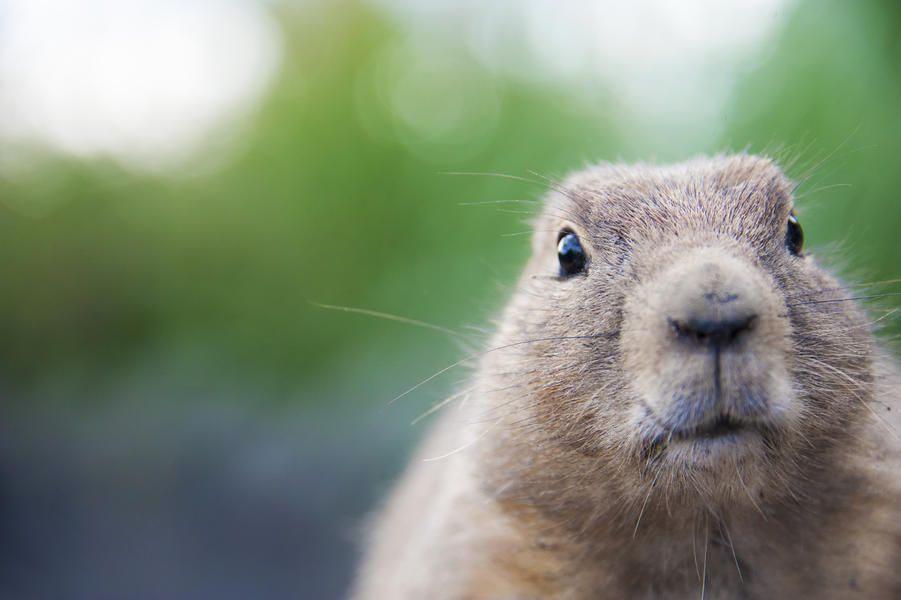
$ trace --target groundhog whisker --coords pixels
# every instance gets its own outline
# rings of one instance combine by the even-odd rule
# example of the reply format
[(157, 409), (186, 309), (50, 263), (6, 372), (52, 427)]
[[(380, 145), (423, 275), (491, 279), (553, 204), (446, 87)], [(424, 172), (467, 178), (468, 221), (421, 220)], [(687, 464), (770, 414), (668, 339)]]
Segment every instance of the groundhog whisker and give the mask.
[(742, 574), (734, 544), (728, 528), (724, 521), (721, 519), (717, 522), (719, 523), (720, 531), (726, 539), (729, 545), (740, 582), (744, 583)]
[(562, 182), (546, 176), (532, 170), (528, 170), (531, 174), (542, 179), (554, 190), (575, 202), (580, 203), (584, 206), (585, 204), (585, 199), (575, 190), (569, 190), (564, 187)]
[(697, 578), (700, 583), (701, 580), (701, 575), (700, 566), (697, 557), (696, 539), (697, 535), (698, 523), (698, 517), (695, 517), (694, 521), (693, 521), (691, 530), (692, 536), (692, 554)]
[(442, 460), (454, 455), (471, 447), (486, 436), (502, 419), (502, 417), (495, 421), (481, 432), (476, 437), (465, 444), (447, 453), (434, 457), (422, 459), (422, 462), (432, 462)]
[[(450, 172), (443, 172), (440, 174), (456, 176), (484, 176), (508, 179), (520, 181), (540, 186), (544, 186), (545, 182), (535, 180), (520, 176), (509, 174), (494, 172)], [(570, 192), (561, 186), (552, 184), (551, 188), (574, 201), (578, 201), (578, 198), (570, 194)]]
[(787, 307), (805, 306), (809, 305), (820, 304), (844, 302), (849, 302), (863, 300), (869, 300), (887, 297), (901, 296), (901, 292), (887, 292), (885, 293), (834, 299), (812, 300), (801, 302), (786, 304)]
[[(827, 369), (843, 378), (855, 386), (860, 386), (859, 382), (842, 370), (810, 356), (805, 354), (803, 360)], [(858, 400), (862, 406), (866, 408), (891, 434), (901, 441), (901, 435), (861, 397), (857, 394), (849, 390), (852, 397)]]
[(493, 177), (514, 180), (529, 183), (538, 186), (544, 186), (543, 182), (521, 176), (510, 174), (495, 172), (458, 171), (443, 171), (438, 174), (453, 176), (476, 176)]
[[(818, 331), (816, 336), (800, 334), (796, 334), (797, 338), (803, 340), (822, 340), (825, 334), (827, 336), (845, 332), (863, 329), (871, 329), (881, 322), (894, 316), (899, 310), (897, 307), (890, 309), (885, 309), (887, 313), (877, 318), (855, 325), (843, 327), (825, 328)], [(846, 356), (850, 357), (854, 355), (840, 354), (836, 354), (836, 356)]]
[(654, 487), (661, 472), (658, 470), (648, 488), (648, 490), (640, 509), (632, 535), (633, 540), (636, 538), (641, 520), (654, 489)]
[(804, 169), (805, 173), (801, 175), (800, 179), (804, 182), (808, 181), (819, 169), (829, 161), (833, 159), (843, 146), (849, 142), (852, 137), (856, 134), (860, 127), (859, 125), (832, 150), (821, 159), (814, 163), (812, 158), (809, 164)]
[(737, 479), (741, 487), (747, 496), (751, 504), (766, 522), (767, 518), (766, 515), (753, 496), (753, 495), (741, 476), (740, 465), (733, 459), (733, 463), (735, 467)]
[[(484, 206), (512, 204), (525, 204), (531, 206), (533, 205), (540, 206), (541, 202), (523, 199), (503, 199), (501, 200), (480, 201), (472, 202), (460, 202), (457, 206)], [(575, 221), (579, 220), (579, 215), (571, 211), (563, 209), (558, 209), (552, 214)], [(514, 214), (521, 214), (529, 216), (533, 218), (537, 216), (538, 210), (524, 210), (518, 211), (510, 210), (496, 209), (500, 212), (504, 212)]]
[(610, 335), (605, 333), (598, 334), (569, 336), (555, 336), (518, 341), (492, 348), (472, 354), (449, 365), (441, 369), (432, 375), (424, 379), (391, 400), (389, 405), (404, 397), (443, 374), (476, 358), (498, 351), (528, 344), (551, 341), (558, 341), (601, 338)]
[(458, 206), (477, 206), (501, 204), (523, 204), (538, 205), (542, 204), (538, 200), (518, 199), (502, 199), (500, 200), (474, 201), (470, 202), (462, 202), (458, 203)]
[[(895, 278), (871, 282), (851, 284), (848, 284), (835, 287), (818, 289), (812, 292), (814, 294), (819, 294), (855, 289), (879, 286), (880, 285), (885, 285), (901, 283), (901, 278)], [(795, 294), (787, 293), (785, 298), (792, 298), (802, 294)], [(807, 294), (811, 292), (803, 292), (803, 294)]]
[(415, 319), (405, 317), (384, 312), (367, 309), (336, 305), (324, 304), (311, 301), (309, 303), (318, 308), (337, 311), (373, 317), (402, 323), (441, 332), (455, 337), (466, 339), (465, 335), (446, 327)]
[(707, 579), (707, 560), (708, 556), (709, 534), (709, 517), (705, 517), (705, 542), (703, 564), (702, 584), (701, 589), (700, 599), (704, 600), (705, 596)]
[(451, 395), (439, 402), (423, 413), (421, 414), (411, 421), (410, 425), (413, 426), (425, 418), (439, 410), (454, 400), (462, 396), (466, 396), (475, 389), (476, 385)]
[(525, 215), (530, 217), (534, 217), (535, 213), (531, 211), (519, 210), (508, 209), (502, 208), (496, 208), (495, 212), (504, 214)]
[(810, 190), (806, 190), (800, 194), (796, 194), (796, 198), (800, 199), (829, 189), (847, 187), (852, 187), (852, 184), (846, 183), (835, 183), (821, 186)]

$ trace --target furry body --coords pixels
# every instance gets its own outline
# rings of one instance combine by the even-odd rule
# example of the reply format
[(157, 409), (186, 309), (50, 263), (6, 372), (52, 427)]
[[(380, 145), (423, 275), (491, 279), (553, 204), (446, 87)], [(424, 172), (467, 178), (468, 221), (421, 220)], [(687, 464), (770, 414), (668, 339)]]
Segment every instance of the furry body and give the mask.
[[(533, 239), (533, 255), (464, 399), (449, 407), (418, 452), (376, 524), (355, 593), (357, 599), (456, 598), (901, 598), (901, 399), (897, 366), (877, 344), (865, 314), (849, 299), (853, 292), (822, 269), (811, 256), (786, 252), (785, 224), (792, 209), (791, 184), (770, 160), (742, 155), (697, 160), (668, 167), (602, 165), (575, 175), (551, 193)], [(737, 340), (713, 353), (678, 334), (683, 315), (712, 310), (702, 297), (743, 301), (754, 322)], [(557, 275), (555, 241), (563, 230), (578, 233), (590, 257), (586, 273), (566, 279)], [(714, 418), (741, 423), (734, 436), (705, 436)]]

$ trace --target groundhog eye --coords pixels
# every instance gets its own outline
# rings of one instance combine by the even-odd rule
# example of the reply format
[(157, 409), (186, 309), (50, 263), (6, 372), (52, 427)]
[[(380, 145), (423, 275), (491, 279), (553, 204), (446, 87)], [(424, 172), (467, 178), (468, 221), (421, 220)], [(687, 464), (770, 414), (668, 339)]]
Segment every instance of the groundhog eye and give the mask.
[(584, 271), (586, 263), (586, 254), (577, 235), (569, 231), (565, 231), (560, 234), (557, 247), (561, 275), (565, 277)]
[(804, 235), (800, 224), (792, 212), (790, 214), (788, 220), (786, 235), (786, 245), (790, 252), (795, 255), (800, 255), (803, 248)]

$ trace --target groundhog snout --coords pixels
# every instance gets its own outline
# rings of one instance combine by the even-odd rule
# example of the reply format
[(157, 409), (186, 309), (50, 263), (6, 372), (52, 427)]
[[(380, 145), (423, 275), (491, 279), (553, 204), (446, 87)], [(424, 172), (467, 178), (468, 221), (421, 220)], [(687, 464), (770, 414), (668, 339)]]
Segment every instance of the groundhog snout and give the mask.
[(760, 293), (755, 287), (755, 281), (749, 275), (746, 267), (729, 258), (721, 258), (715, 262), (710, 260), (699, 262), (693, 261), (679, 270), (672, 279), (672, 293), (667, 296), (663, 309), (672, 334), (683, 343), (696, 348), (716, 351), (738, 346), (750, 335), (760, 317), (761, 310)]
[(666, 249), (669, 266), (652, 274), (643, 282), (635, 298), (626, 305), (622, 342), (624, 366), (632, 376), (631, 383), (638, 396), (640, 406), (650, 411), (655, 422), (671, 432), (694, 432), (719, 423), (765, 423), (770, 425), (793, 418), (797, 410), (785, 358), (789, 348), (789, 327), (778, 288), (763, 267), (740, 247), (714, 244), (709, 246)]

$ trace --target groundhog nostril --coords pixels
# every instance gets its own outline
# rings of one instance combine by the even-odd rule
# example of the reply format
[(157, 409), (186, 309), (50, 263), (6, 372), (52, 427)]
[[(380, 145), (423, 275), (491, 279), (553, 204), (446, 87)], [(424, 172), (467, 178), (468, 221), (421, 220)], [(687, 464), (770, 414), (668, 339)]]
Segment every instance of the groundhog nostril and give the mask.
[(720, 345), (733, 342), (741, 334), (753, 328), (757, 315), (753, 313), (743, 312), (735, 312), (731, 314), (694, 315), (683, 319), (668, 318), (671, 327), (677, 337), (702, 344), (716, 344)]
[(732, 302), (738, 301), (738, 295), (733, 293), (725, 293), (709, 292), (704, 294), (703, 295), (704, 299), (710, 302), (720, 304), (726, 304)]

